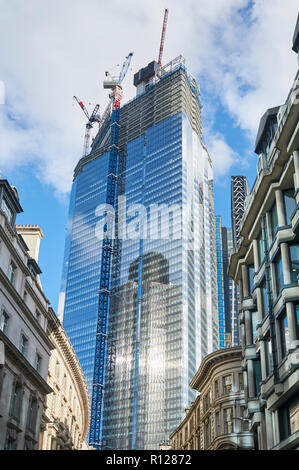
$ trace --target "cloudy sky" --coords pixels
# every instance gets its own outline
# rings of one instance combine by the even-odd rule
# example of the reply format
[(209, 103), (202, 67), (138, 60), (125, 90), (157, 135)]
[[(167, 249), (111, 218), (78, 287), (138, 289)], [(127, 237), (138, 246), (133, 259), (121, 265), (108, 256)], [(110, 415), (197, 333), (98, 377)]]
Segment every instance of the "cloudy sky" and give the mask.
[(84, 115), (72, 98), (75, 94), (92, 107), (97, 102), (103, 111), (107, 103), (107, 93), (102, 86), (106, 69), (118, 75), (119, 66), (130, 51), (134, 52), (131, 67), (123, 83), (125, 101), (133, 97), (135, 92), (132, 82), (134, 72), (158, 56), (164, 8), (169, 8), (169, 14), (163, 62), (166, 63), (180, 54), (185, 57), (188, 70), (200, 83), (203, 107), (203, 139), (212, 157), (215, 177), (215, 211), (222, 216), (224, 224), (230, 225), (230, 201), (229, 194), (230, 174), (246, 174), (251, 185), (256, 177), (256, 157), (253, 151), (259, 119), (266, 109), (284, 103), (297, 69), (296, 55), (290, 49), (298, 12), (298, 0), (146, 0), (115, 0), (111, 2), (100, 0), (0, 0), (0, 102), (4, 96), (4, 104), (0, 104), (0, 167), (3, 176), (18, 187), (24, 212), (19, 218), (19, 223), (40, 224), (46, 236), (41, 246), (40, 263), (43, 270), (42, 281), (47, 294), (56, 308), (60, 281), (68, 200), (74, 167), (82, 153), (85, 121)]

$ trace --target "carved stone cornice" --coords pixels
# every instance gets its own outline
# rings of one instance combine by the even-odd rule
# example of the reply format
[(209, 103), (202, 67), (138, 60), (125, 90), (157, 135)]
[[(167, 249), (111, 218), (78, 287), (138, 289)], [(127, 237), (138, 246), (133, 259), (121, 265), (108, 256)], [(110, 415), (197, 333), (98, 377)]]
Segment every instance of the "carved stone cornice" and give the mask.
[(234, 361), (232, 360), (240, 359), (241, 362), (242, 347), (236, 347), (218, 350), (210, 354), (204, 358), (197, 372), (190, 383), (190, 386), (194, 389), (198, 391), (202, 388), (204, 383), (209, 380), (209, 379), (214, 367), (219, 363), (221, 366), (224, 362)]

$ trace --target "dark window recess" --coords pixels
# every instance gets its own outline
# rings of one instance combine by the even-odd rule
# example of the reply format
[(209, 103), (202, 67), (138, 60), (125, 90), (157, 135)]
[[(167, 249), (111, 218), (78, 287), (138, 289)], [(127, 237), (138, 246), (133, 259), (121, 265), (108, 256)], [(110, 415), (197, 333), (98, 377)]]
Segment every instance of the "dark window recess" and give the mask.
[(262, 381), (261, 372), (261, 368), (260, 359), (256, 359), (254, 360), (253, 361), (254, 378), (255, 382), (255, 394), (256, 396), (259, 394), (261, 386), (261, 379)]
[(270, 217), (271, 225), (270, 229), (271, 235), (271, 241), (273, 241), (275, 237), (276, 232), (278, 227), (278, 219), (276, 202), (275, 202), (272, 207), (270, 211)]
[(291, 189), (283, 191), (284, 204), (285, 212), (286, 223), (287, 225), (291, 225), (291, 219), (294, 212), (296, 208), (296, 202), (294, 193), (294, 189)]
[(283, 272), (281, 256), (280, 252), (279, 252), (274, 261), (275, 277), (276, 295), (278, 296), (280, 292), (283, 285)]
[(262, 233), (262, 229), (261, 231), (258, 238), (258, 245), (259, 261), (259, 265), (261, 265), (263, 263), (265, 255), (264, 250), (264, 242)]
[(263, 317), (264, 319), (267, 315), (269, 311), (269, 300), (268, 293), (266, 285), (266, 281), (265, 280), (261, 286), (262, 302), (262, 311)]
[(299, 422), (298, 418), (299, 410), (299, 396), (297, 396), (292, 398), (283, 406), (278, 410), (279, 425), (280, 439), (281, 440), (285, 439), (299, 430)]
[(280, 315), (279, 320), (280, 340), (281, 349), (281, 353), (282, 359), (285, 357), (289, 348), (289, 337), (288, 320), (286, 311), (284, 309), (284, 312)]
[(20, 382), (16, 381), (14, 384), (12, 396), (11, 400), (10, 415), (18, 419), (20, 416), (21, 405), (22, 393), (22, 385)]
[(270, 334), (268, 334), (265, 339), (264, 343), (265, 347), (265, 358), (266, 372), (266, 376), (268, 376), (272, 373), (273, 369), (273, 360), (272, 345), (270, 337)]
[(254, 283), (253, 279), (255, 271), (254, 269), (254, 265), (250, 265), (248, 266), (248, 270), (249, 286), (250, 292), (251, 294), (254, 288)]

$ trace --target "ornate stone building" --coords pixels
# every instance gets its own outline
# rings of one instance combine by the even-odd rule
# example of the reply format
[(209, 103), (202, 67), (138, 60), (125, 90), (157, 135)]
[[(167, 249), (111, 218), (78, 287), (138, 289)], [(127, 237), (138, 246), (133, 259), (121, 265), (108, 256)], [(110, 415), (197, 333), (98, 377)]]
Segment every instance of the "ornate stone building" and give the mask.
[[(229, 274), (239, 285), (241, 300), (241, 309), (239, 315), (242, 337), (243, 367), (245, 371), (245, 395), (250, 423), (250, 430), (254, 436), (255, 448), (261, 450), (278, 449), (299, 449), (299, 443), (299, 246), (299, 72), (297, 72), (293, 85), (284, 104), (267, 110), (261, 119), (257, 137), (255, 150), (258, 155), (258, 175), (246, 203), (246, 208), (240, 228), (240, 241), (230, 259)], [(299, 16), (298, 18), (293, 43), (293, 49), (298, 55), (299, 49)]]
[(49, 337), (55, 348), (52, 352), (49, 363), (48, 376), (48, 382), (53, 392), (47, 396), (44, 409), (39, 448), (42, 450), (85, 450), (90, 449), (86, 443), (86, 437), (88, 432), (90, 420), (90, 404), (85, 379), (79, 362), (72, 346), (59, 320), (51, 309), (49, 309), (49, 316), (48, 331)]
[(0, 179), (0, 450), (18, 450), (37, 449), (44, 401), (46, 395), (52, 391), (47, 382), (47, 375), (50, 352), (53, 346), (47, 335), (47, 327), (49, 318), (48, 309), (48, 302), (41, 288), (39, 277), (41, 271), (37, 263), (39, 242), (42, 235), (41, 231), (37, 226), (31, 231), (30, 242), (27, 246), (26, 234), (20, 234), (15, 226), (16, 215), (22, 211), (17, 190), (4, 179)]
[(88, 449), (85, 439), (88, 431), (90, 418), (90, 406), (84, 377), (79, 362), (65, 333), (42, 290), (39, 275), (41, 271), (38, 265), (39, 246), (43, 233), (38, 226), (15, 226), (16, 215), (22, 211), (17, 190), (9, 185), (8, 180), (0, 179), (0, 450), (74, 449)]
[(170, 436), (173, 450), (199, 450), (252, 449), (253, 443), (252, 436), (248, 430), (248, 422), (246, 418), (243, 378), (243, 374), (241, 366), (241, 346), (217, 351), (205, 357), (190, 384), (192, 388), (198, 391), (199, 395), (186, 411), (186, 417), (175, 431)]

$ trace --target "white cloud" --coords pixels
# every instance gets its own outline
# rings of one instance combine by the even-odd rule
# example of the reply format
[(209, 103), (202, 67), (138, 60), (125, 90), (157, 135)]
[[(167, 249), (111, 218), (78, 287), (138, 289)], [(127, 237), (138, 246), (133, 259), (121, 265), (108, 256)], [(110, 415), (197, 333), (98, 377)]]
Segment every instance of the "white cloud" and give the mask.
[(237, 163), (241, 160), (238, 155), (226, 142), (224, 138), (221, 134), (215, 134), (207, 136), (207, 147), (213, 163), (213, 173), (217, 181), (223, 176), (227, 174), (229, 170), (232, 165)]
[[(291, 52), (291, 41), (297, 13), (297, 0), (255, 0), (247, 14), (238, 10), (247, 7), (249, 0), (174, 0), (167, 6), (163, 0), (142, 1), (138, 0), (106, 2), (99, 0), (62, 0), (26, 0), (0, 0), (0, 48), (1, 77), (6, 87), (6, 103), (0, 106), (0, 166), (5, 176), (5, 169), (27, 162), (36, 163), (40, 178), (62, 193), (70, 189), (74, 167), (82, 153), (85, 121), (83, 113), (72, 99), (73, 94), (92, 103), (99, 102), (103, 111), (109, 98), (101, 86), (105, 71), (122, 62), (127, 54), (133, 50), (132, 69), (124, 81), (125, 101), (133, 97), (135, 92), (132, 82), (134, 72), (158, 56), (164, 8), (170, 7), (164, 55), (164, 63), (182, 53), (186, 58), (189, 71), (209, 84), (218, 99), (243, 130), (253, 136), (256, 131), (259, 119), (265, 109), (280, 103), (285, 99), (296, 69), (295, 54)], [(209, 150), (215, 160), (214, 167), (221, 174), (227, 172), (235, 157), (234, 150), (229, 148), (224, 137), (214, 128), (215, 138)], [(222, 161), (217, 152), (222, 152), (225, 157)]]

